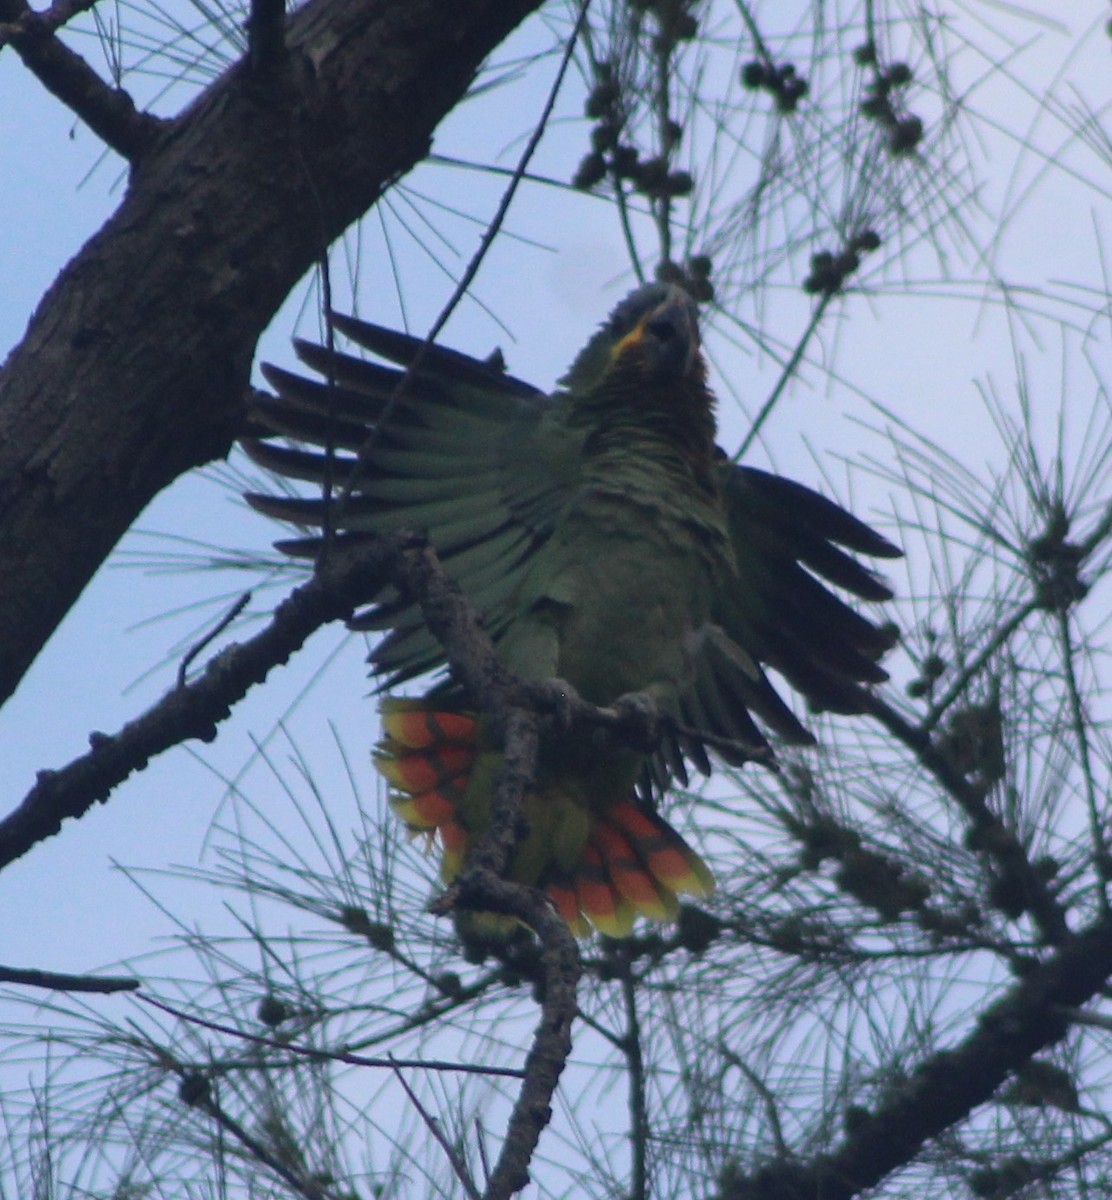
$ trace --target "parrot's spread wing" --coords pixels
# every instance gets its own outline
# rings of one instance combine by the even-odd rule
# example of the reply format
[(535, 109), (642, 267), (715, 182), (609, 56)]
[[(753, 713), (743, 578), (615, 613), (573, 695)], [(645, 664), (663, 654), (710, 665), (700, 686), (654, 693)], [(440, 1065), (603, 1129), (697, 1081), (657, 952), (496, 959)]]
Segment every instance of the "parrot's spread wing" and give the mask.
[(726, 521), (737, 564), (737, 582), (714, 597), (715, 626), (701, 638), (693, 656), (694, 681), (680, 699), (680, 729), (667, 731), (662, 748), (649, 765), (643, 783), (651, 792), (663, 792), (674, 777), (686, 783), (685, 759), (703, 774), (710, 774), (709, 748), (731, 766), (755, 759), (771, 762), (772, 754), (752, 714), (786, 742), (802, 745), (813, 744), (813, 736), (785, 704), (763, 671), (771, 667), (805, 697), (812, 710), (854, 714), (865, 710), (866, 687), (889, 678), (878, 662), (897, 640), (896, 628), (868, 620), (837, 592), (870, 602), (883, 602), (893, 597), (887, 584), (853, 555), (891, 559), (902, 556), (900, 549), (839, 505), (798, 482), (757, 469), (734, 464), (723, 456), (717, 468)]
[[(259, 401), (255, 417), (276, 434), (322, 449), (293, 449), (254, 439), (244, 441), (245, 450), (260, 465), (279, 474), (320, 484), (329, 479), (337, 495), (354, 478), (352, 494), (334, 505), (332, 520), (342, 539), (358, 538), (360, 533), (406, 530), (428, 534), (449, 574), (484, 615), (488, 631), (497, 642), (512, 615), (506, 605), (534, 553), (544, 544), (577, 482), (583, 432), (568, 429), (562, 404), (490, 363), (371, 324), (337, 315), (334, 323), (349, 339), (403, 368), (384, 366), (303, 342), (295, 343), (300, 358), (326, 378), (316, 382), (270, 366), (263, 371), (278, 395)], [(390, 630), (371, 657), (385, 687), (443, 665), (443, 650), (425, 628), (418, 610), (387, 587), (372, 598), (376, 605), (355, 618), (354, 628)], [(295, 524), (319, 528), (325, 518), (324, 500), (251, 494), (246, 498), (258, 511)], [(315, 558), (320, 539), (309, 536), (278, 543), (288, 553)]]
[(861, 685), (884, 682), (888, 677), (877, 661), (896, 641), (893, 628), (872, 623), (830, 590), (830, 584), (859, 599), (877, 603), (893, 598), (887, 583), (853, 557), (855, 553), (884, 558), (900, 557), (900, 549), (835, 503), (800, 483), (752, 468), (723, 463), (719, 472), (728, 528), (738, 563), (739, 586), (717, 597), (716, 612), (723, 629), (763, 664), (773, 667), (807, 698), (814, 710), (848, 713), (861, 712)]
[[(427, 533), (447, 569), (482, 614), (496, 643), (514, 619), (514, 593), (581, 483), (585, 425), (569, 418), (569, 400), (602, 380), (642, 293), (633, 293), (589, 343), (553, 397), (505, 373), (501, 366), (354, 319), (335, 316), (336, 327), (355, 343), (399, 366), (384, 366), (299, 341), (297, 352), (325, 380), (312, 381), (274, 367), (264, 369), (278, 396), (259, 401), (257, 416), (268, 428), (301, 444), (330, 449), (293, 449), (248, 439), (245, 449), (259, 464), (282, 475), (318, 483), (330, 478), (337, 493), (354, 477), (353, 491), (333, 513), (340, 538), (401, 529)], [(872, 602), (890, 599), (891, 591), (856, 555), (891, 558), (901, 551), (840, 506), (795, 481), (729, 462), (721, 452), (714, 473), (736, 569), (711, 598), (712, 621), (691, 638), (692, 681), (677, 699), (678, 727), (669, 729), (642, 782), (648, 791), (663, 790), (672, 778), (687, 779), (684, 761), (709, 774), (708, 749), (731, 765), (773, 758), (761, 726), (790, 742), (806, 745), (814, 740), (765, 676), (765, 667), (779, 673), (818, 710), (861, 712), (865, 686), (887, 678), (877, 661), (896, 639), (892, 630), (866, 619), (837, 593)], [(444, 665), (443, 650), (424, 627), (419, 610), (385, 587), (353, 622), (355, 628), (388, 631), (370, 659), (384, 688)], [(251, 494), (251, 505), (271, 516), (305, 526), (322, 525), (324, 501)], [(315, 556), (320, 539), (310, 536), (278, 543), (288, 553)]]

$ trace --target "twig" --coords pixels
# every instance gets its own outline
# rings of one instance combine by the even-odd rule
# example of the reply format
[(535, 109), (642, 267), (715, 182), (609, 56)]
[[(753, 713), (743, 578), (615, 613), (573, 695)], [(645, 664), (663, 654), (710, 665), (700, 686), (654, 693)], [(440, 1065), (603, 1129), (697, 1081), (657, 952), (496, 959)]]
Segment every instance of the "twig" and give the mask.
[(408, 1068), (444, 1072), (515, 1078), (521, 1078), (523, 1073), (520, 1069), (496, 1067), (429, 1059), (400, 1059), (394, 1056), (378, 1057), (366, 1056), (342, 1050), (325, 1050), (250, 1032), (189, 1013), (154, 997), (140, 993), (135, 999), (194, 1026), (296, 1057), (318, 1062), (333, 1061), (347, 1065), (380, 1069)]
[(490, 1174), (490, 1167), (486, 1144), (485, 1132), (480, 1119), (476, 1117), (474, 1123), (475, 1136), (483, 1174), (484, 1182), (489, 1182)]
[(96, 802), (106, 800), (112, 789), (162, 751), (191, 738), (209, 742), (215, 738), (218, 725), (252, 686), (263, 681), (273, 667), (285, 663), (315, 630), (334, 620), (345, 618), (376, 589), (414, 541), (404, 535), (361, 546), (358, 556), (334, 556), (327, 569), (293, 591), (276, 609), (268, 625), (250, 640), (226, 647), (208, 663), (201, 675), (183, 687), (175, 687), (143, 714), (112, 735), (90, 734), (91, 750), (59, 770), (41, 770), (35, 784), (18, 807), (0, 822), (0, 870), (39, 842), (59, 832), (64, 819), (83, 816)]
[(922, 732), (929, 733), (937, 726), (950, 707), (961, 697), (970, 683), (993, 657), (1010, 639), (1027, 619), (1039, 610), (1039, 600), (1032, 598), (1021, 605), (1007, 618), (987, 640), (977, 654), (958, 672), (941, 698), (932, 702), (929, 710), (919, 726)]
[(784, 1135), (777, 1098), (764, 1079), (724, 1042), (720, 1042), (717, 1048), (724, 1060), (742, 1073), (749, 1084), (756, 1092), (764, 1107), (768, 1123), (778, 1155), (785, 1158), (791, 1153)]
[(1105, 832), (1106, 814), (1098, 797), (1090, 743), (1090, 727), (1075, 670), (1075, 655), (1069, 613), (1060, 609), (1056, 615), (1069, 708), (1071, 727), (1083, 781), (1091, 834), (1094, 845), (1093, 863), (1101, 883), (1100, 898), (1103, 912), (1107, 915), (1110, 911), (1108, 887), (1110, 876), (1109, 848)]
[(421, 347), (401, 378), (379, 416), (371, 433), (360, 448), (354, 465), (337, 499), (338, 508), (341, 512), (361, 480), (366, 466), (366, 459), (387, 426), (394, 410), (413, 372), (417, 370), (426, 352), (433, 344), (476, 276), (480, 267), (501, 229), (519, 185), (526, 176), (528, 166), (546, 129), (580, 34), (585, 22), (590, 0), (582, 0), (579, 13), (541, 113), (499, 202), (499, 206), (486, 229), (478, 247), (465, 268), (451, 295), (429, 330)]
[(740, 461), (746, 454), (781, 397), (788, 383), (792, 379), (810, 341), (817, 329), (834, 295), (839, 293), (824, 292), (816, 305), (808, 324), (783, 369), (775, 386), (752, 423), (748, 432), (733, 457), (734, 462)]
[(442, 1019), (483, 994), (501, 981), (500, 968), (486, 973), (471, 984), (462, 986), (458, 993), (443, 996), (438, 1000), (428, 1001), (415, 1012), (404, 1018), (394, 1027), (352, 1042), (350, 1054), (368, 1047), (378, 1045), (417, 1029), (440, 1023)]
[(454, 1172), (471, 1200), (479, 1200), (480, 1194), (465, 1163), (456, 1149), (451, 1144), (444, 1133), (438, 1120), (428, 1113), (421, 1101), (405, 1079), (399, 1067), (395, 1065), (394, 1072), (395, 1076), (429, 1131), (443, 1150)]
[(988, 1101), (1008, 1076), (1039, 1052), (1063, 1040), (1070, 1030), (1069, 1011), (1092, 1000), (1104, 987), (1112, 971), (1112, 921), (1101, 919), (1073, 938), (981, 1014), (970, 1034), (953, 1049), (933, 1054), (870, 1110), (857, 1112), (853, 1132), (835, 1150), (806, 1161), (777, 1162), (733, 1180), (722, 1196), (727, 1200), (849, 1200), (877, 1186), (887, 1175), (913, 1160), (921, 1147)]
[(179, 1094), (184, 1103), (207, 1114), (226, 1132), (230, 1134), (258, 1160), (285, 1181), (295, 1192), (306, 1200), (324, 1200), (328, 1197), (340, 1198), (340, 1193), (324, 1186), (316, 1176), (308, 1176), (301, 1170), (294, 1170), (222, 1108), (214, 1096), (208, 1079), (202, 1074), (194, 1073), (182, 1077)]
[[(674, 146), (668, 132), (670, 127), (671, 59), (674, 43), (663, 35), (663, 17), (659, 17), (660, 31), (654, 41), (654, 54), (656, 62), (656, 77), (654, 93), (660, 155), (668, 170), (673, 165)], [(665, 187), (654, 199), (653, 206), (660, 247), (660, 263), (663, 268), (672, 263), (672, 196)]]
[(60, 991), (107, 994), (123, 991), (134, 991), (140, 987), (140, 982), (137, 978), (127, 977), (94, 976), (52, 972), (43, 970), (8, 967), (0, 965), (0, 982)]
[(431, 345), (444, 327), (455, 308), (466, 293), (500, 231), (517, 190), (546, 130), (589, 9), (590, 0), (581, 0), (580, 9), (543, 108), (499, 203), (498, 207), (480, 242), (448, 301), (444, 306), (427, 335), (426, 344)]
[(22, 35), (43, 35), (55, 32), (69, 22), (73, 17), (91, 9), (95, 6), (96, 0), (56, 0), (47, 10), (37, 11), (25, 8), (22, 15), (10, 21), (5, 17), (5, 23), (0, 26), (0, 47), (11, 42), (13, 38)]
[[(137, 162), (168, 122), (139, 111), (128, 93), (108, 85), (83, 58), (61, 42), (48, 24), (41, 23), (22, 0), (0, 0), (0, 20), (7, 24), (6, 36), (26, 66), (48, 90), (79, 117), (109, 146), (131, 163)], [(78, 4), (71, 11), (81, 11)]]
[(581, 971), (577, 945), (571, 931), (539, 890), (503, 880), (483, 869), (473, 868), (466, 873), (468, 897), (484, 906), (516, 917), (535, 931), (541, 943), (542, 1012), (524, 1068), (524, 1082), (512, 1112), (499, 1158), (484, 1193), (484, 1200), (506, 1200), (529, 1183), (529, 1166), (541, 1133), (552, 1117), (552, 1098), (572, 1048), (571, 1029), (577, 1010), (576, 990)]
[(286, 61), (285, 26), (285, 0), (251, 0), (247, 26), (249, 50), (249, 63), (252, 74), (260, 79), (272, 78)]
[(647, 1200), (649, 1194), (648, 1185), (647, 1157), (650, 1131), (649, 1126), (646, 1087), (646, 1077), (639, 1017), (637, 1010), (637, 991), (630, 958), (624, 947), (619, 947), (623, 968), (621, 977), (623, 997), (627, 1018), (626, 1031), (621, 1043), (629, 1069), (629, 1099), (631, 1126), (630, 1132), (632, 1165), (630, 1200)]
[(253, 597), (251, 591), (245, 591), (235, 602), (215, 626), (190, 648), (180, 663), (177, 676), (178, 688), (184, 687), (187, 682), (188, 669), (199, 653), (225, 630), (243, 610)]

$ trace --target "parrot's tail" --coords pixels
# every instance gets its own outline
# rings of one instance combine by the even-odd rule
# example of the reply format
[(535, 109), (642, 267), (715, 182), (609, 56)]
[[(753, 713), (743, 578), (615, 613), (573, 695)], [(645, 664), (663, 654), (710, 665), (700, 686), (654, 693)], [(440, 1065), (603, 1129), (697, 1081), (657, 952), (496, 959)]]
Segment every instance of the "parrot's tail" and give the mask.
[[(658, 815), (640, 807), (631, 798), (590, 814), (576, 804), (566, 824), (582, 826), (581, 850), (573, 870), (561, 869), (552, 857), (536, 881), (546, 889), (559, 914), (579, 937), (588, 935), (592, 926), (611, 937), (629, 936), (636, 916), (666, 921), (678, 915), (678, 895), (705, 896), (714, 889), (713, 876), (699, 855)], [(392, 786), (391, 804), (410, 830), (438, 836), (443, 850), (442, 875), (448, 882), (461, 871), (473, 832), (463, 814), (463, 802), (482, 743), (479, 721), (471, 714), (437, 709), (434, 700), (387, 698), (380, 707), (385, 735), (375, 750), (375, 766)], [(543, 807), (526, 816), (541, 823), (551, 816), (551, 796)]]
[(627, 800), (607, 808), (604, 814), (595, 814), (575, 870), (569, 873), (550, 872), (546, 889), (561, 916), (579, 937), (588, 935), (591, 925), (610, 937), (629, 937), (637, 915), (664, 922), (678, 916), (678, 895), (707, 896), (714, 888), (713, 875), (701, 858), (665, 820)]

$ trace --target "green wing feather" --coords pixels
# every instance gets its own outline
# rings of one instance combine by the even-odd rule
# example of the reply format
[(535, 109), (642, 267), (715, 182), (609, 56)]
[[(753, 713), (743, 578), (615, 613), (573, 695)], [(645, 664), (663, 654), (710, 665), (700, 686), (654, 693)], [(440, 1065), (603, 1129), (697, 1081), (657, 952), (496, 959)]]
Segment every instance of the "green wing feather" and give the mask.
[[(680, 732), (670, 731), (641, 778), (642, 791), (660, 795), (674, 778), (687, 783), (684, 759), (703, 774), (709, 774), (708, 746), (727, 764), (738, 766), (751, 759), (771, 763), (772, 751), (752, 716), (788, 743), (810, 745), (815, 738), (784, 703), (762, 668), (772, 668), (806, 699), (812, 711), (864, 712), (868, 686), (888, 679), (878, 661), (896, 642), (895, 629), (866, 619), (833, 589), (872, 603), (893, 597), (885, 581), (854, 558), (855, 553), (889, 559), (902, 555), (897, 547), (831, 500), (795, 481), (729, 462), (723, 455), (718, 467), (719, 485), (737, 568), (736, 586), (718, 590), (713, 613), (722, 636), (705, 638), (693, 657), (695, 681), (679, 700)], [(730, 647), (744, 649), (740, 657)]]
[[(436, 547), (447, 571), (485, 615), (490, 633), (497, 638), (511, 619), (506, 605), (533, 555), (545, 543), (577, 482), (583, 432), (567, 428), (563, 406), (536, 388), (468, 356), (351, 318), (335, 317), (337, 326), (352, 340), (404, 368), (416, 363), (409, 373), (297, 341), (298, 356), (330, 381), (312, 381), (268, 365), (263, 372), (277, 395), (258, 401), (252, 417), (275, 433), (321, 449), (292, 448), (246, 438), (244, 448), (259, 465), (280, 475), (320, 485), (329, 478), (338, 492), (349, 478), (357, 480), (354, 492), (334, 513), (341, 538), (406, 529), (425, 533)], [(386, 588), (351, 622), (355, 628), (390, 630), (371, 657), (384, 688), (443, 665), (443, 651), (425, 629), (417, 609)], [(324, 499), (248, 494), (248, 503), (266, 515), (305, 527), (321, 527), (325, 513)], [(321, 543), (312, 535), (279, 542), (280, 548), (294, 555), (315, 558)]]
[(869, 621), (831, 590), (830, 584), (859, 599), (876, 602), (892, 599), (891, 589), (853, 556), (854, 552), (887, 559), (900, 556), (898, 548), (840, 506), (799, 483), (758, 470), (724, 463), (720, 468), (721, 487), (730, 536), (738, 563), (739, 586), (717, 597), (716, 616), (726, 633), (759, 661), (781, 673), (816, 709), (852, 713), (862, 711), (862, 684), (882, 683), (888, 677), (877, 661), (896, 641), (893, 629)]

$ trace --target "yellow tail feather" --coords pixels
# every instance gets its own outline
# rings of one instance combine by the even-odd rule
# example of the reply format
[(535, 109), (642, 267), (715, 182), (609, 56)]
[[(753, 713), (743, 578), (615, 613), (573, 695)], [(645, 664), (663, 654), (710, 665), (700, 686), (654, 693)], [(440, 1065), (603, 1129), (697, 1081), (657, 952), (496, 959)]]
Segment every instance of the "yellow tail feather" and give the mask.
[[(587, 936), (593, 928), (611, 937), (628, 937), (638, 915), (661, 922), (677, 916), (679, 895), (704, 896), (714, 889), (713, 876), (696, 852), (660, 817), (637, 806), (633, 799), (590, 811), (551, 782), (526, 800), (527, 815), (534, 826), (534, 845), (511, 865), (510, 876), (545, 888), (557, 911), (577, 936)], [(462, 871), (472, 838), (482, 830), (468, 827), (487, 807), (468, 796), (482, 742), (480, 724), (472, 714), (436, 710), (434, 701), (390, 698), (382, 704), (384, 735), (374, 752), (375, 765), (391, 786), (391, 806), (410, 829), (437, 838), (442, 849), (441, 876), (448, 883)]]

